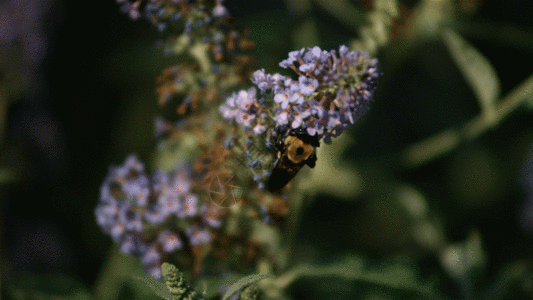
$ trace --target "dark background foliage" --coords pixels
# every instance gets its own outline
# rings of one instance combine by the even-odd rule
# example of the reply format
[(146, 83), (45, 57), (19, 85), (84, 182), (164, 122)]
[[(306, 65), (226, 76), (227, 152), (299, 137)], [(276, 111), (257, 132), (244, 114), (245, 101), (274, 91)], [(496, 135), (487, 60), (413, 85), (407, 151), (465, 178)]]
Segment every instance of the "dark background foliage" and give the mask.
[[(120, 164), (129, 153), (135, 152), (148, 163), (156, 143), (152, 137), (153, 118), (156, 113), (155, 78), (172, 60), (155, 48), (159, 35), (147, 22), (131, 20), (120, 12), (116, 3), (110, 0), (101, 2), (65, 1), (53, 3), (44, 20), (48, 43), (47, 53), (40, 67), (42, 82), (13, 97), (6, 118), (7, 125), (0, 155), (0, 165), (16, 172), (17, 179), (2, 186), (0, 193), (2, 257), (0, 263), (4, 279), (21, 270), (36, 272), (58, 271), (75, 276), (88, 286), (93, 284), (113, 242), (95, 224), (93, 211), (99, 196), (99, 189), (110, 164)], [(427, 196), (444, 221), (446, 236), (451, 242), (464, 240), (473, 227), (480, 231), (489, 260), (489, 278), (511, 261), (532, 258), (533, 240), (520, 225), (519, 215), (525, 196), (519, 185), (519, 175), (533, 142), (533, 124), (530, 111), (520, 108), (494, 129), (423, 167), (408, 171), (388, 168), (387, 162), (394, 161), (394, 154), (411, 144), (449, 127), (459, 126), (480, 112), (473, 93), (463, 79), (441, 41), (433, 40), (409, 47), (409, 52), (400, 56), (388, 48), (379, 53), (383, 75), (376, 100), (368, 118), (357, 128), (356, 147), (343, 153), (343, 161), (361, 163), (363, 169), (382, 169), (383, 173), (368, 172), (377, 187), (386, 176), (414, 185)], [(396, 240), (400, 231), (387, 217), (387, 207), (374, 207), (371, 201), (345, 202), (335, 201), (325, 196), (318, 196), (316, 201), (305, 210), (298, 237), (299, 251), (312, 244), (321, 260), (332, 254), (355, 250), (376, 260), (401, 251), (410, 253), (402, 242)], [(226, 0), (229, 10), (242, 25), (250, 30), (252, 40), (257, 43), (258, 66), (277, 73), (276, 65), (293, 49), (290, 31), (300, 19), (286, 10), (284, 1), (241, 1)], [(503, 96), (531, 73), (533, 48), (493, 41), (485, 36), (472, 34), (464, 36), (491, 61), (500, 77)], [(489, 26), (511, 26), (524, 30), (533, 28), (531, 17), (533, 5), (530, 1), (488, 1), (469, 19)], [(353, 34), (330, 16), (314, 7), (313, 12), (320, 21), (320, 38), (324, 49), (335, 48), (353, 38)], [(420, 258), (420, 268), (429, 274), (439, 267), (436, 258), (429, 256)], [(495, 175), (486, 183), (480, 172)], [(408, 7), (417, 1), (402, 1)], [(354, 213), (339, 217), (346, 210)], [(295, 294), (304, 293), (296, 288)]]

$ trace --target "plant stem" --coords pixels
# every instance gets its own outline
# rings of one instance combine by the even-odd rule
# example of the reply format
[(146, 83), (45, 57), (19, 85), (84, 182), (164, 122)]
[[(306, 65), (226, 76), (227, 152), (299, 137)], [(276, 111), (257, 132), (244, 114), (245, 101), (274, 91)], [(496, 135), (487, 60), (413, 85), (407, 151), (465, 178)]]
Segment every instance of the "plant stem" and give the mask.
[(407, 168), (415, 168), (421, 166), (442, 155), (454, 149), (464, 141), (473, 140), (488, 130), (494, 127), (509, 114), (522, 104), (526, 100), (532, 100), (533, 90), (533, 73), (517, 87), (512, 90), (496, 107), (496, 117), (487, 119), (486, 115), (481, 114), (473, 118), (465, 124), (462, 128), (456, 129), (447, 129), (411, 146), (407, 147), (401, 154), (400, 163)]

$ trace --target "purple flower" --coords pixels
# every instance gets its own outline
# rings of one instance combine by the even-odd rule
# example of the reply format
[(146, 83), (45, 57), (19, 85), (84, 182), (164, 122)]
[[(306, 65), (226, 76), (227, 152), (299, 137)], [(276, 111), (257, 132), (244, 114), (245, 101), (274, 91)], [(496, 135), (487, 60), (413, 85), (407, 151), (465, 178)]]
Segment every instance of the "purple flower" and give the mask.
[(303, 58), (304, 64), (300, 65), (299, 70), (304, 73), (311, 72), (315, 70), (319, 65), (320, 64), (324, 64), (330, 56), (330, 53), (324, 50), (325, 51), (322, 50), (318, 47), (312, 47), (314, 48), (309, 48), (307, 52), (304, 54)]
[(148, 177), (144, 176), (140, 176), (137, 180), (131, 180), (127, 181), (122, 185), (122, 189), (130, 200), (135, 200), (137, 205), (144, 206), (147, 202), (150, 193)]
[(158, 249), (155, 245), (150, 245), (146, 251), (143, 254), (141, 258), (142, 263), (146, 265), (154, 264), (156, 263), (160, 263), (161, 257), (161, 255)]
[(290, 91), (291, 95), (289, 99), (290, 104), (295, 102), (299, 104), (303, 103), (304, 99), (303, 94), (300, 88), (300, 85), (296, 82), (292, 82), (290, 86)]
[(122, 253), (132, 255), (139, 255), (143, 253), (146, 249), (147, 245), (143, 242), (138, 234), (134, 234), (130, 233), (130, 234), (125, 235), (120, 242), (119, 249)]
[(269, 89), (270, 89), (270, 85), (267, 80), (267, 76), (264, 71), (264, 69), (263, 69), (255, 71), (252, 75), (253, 77), (251, 81), (256, 85), (263, 94)]
[(211, 241), (211, 236), (209, 232), (203, 228), (199, 226), (195, 225), (192, 226), (187, 228), (185, 232), (189, 239), (190, 244), (194, 246), (207, 243)]
[(237, 94), (237, 98), (235, 100), (236, 105), (242, 110), (245, 111), (249, 111), (252, 107), (253, 103), (256, 96), (256, 89), (251, 87), (248, 91), (242, 90)]
[(279, 63), (279, 66), (283, 68), (287, 68), (294, 64), (294, 62), (301, 58), (305, 50), (305, 48), (302, 48), (302, 49), (289, 52), (289, 58)]
[(257, 167), (260, 166), (261, 166), (261, 162), (258, 160), (254, 160), (250, 162), (247, 165), (247, 167), (252, 169)]
[(341, 124), (340, 119), (340, 114), (336, 111), (331, 111), (330, 109), (329, 114), (329, 116), (327, 126), (326, 124), (326, 129), (330, 131), (334, 129), (336, 126)]
[(244, 112), (243, 112), (239, 110), (239, 111), (236, 112), (236, 119), (237, 123), (241, 124), (246, 127), (248, 127), (250, 126), (250, 122), (256, 117), (255, 115)]
[(339, 48), (339, 53), (341, 57), (343, 56), (347, 56), (345, 55), (349, 52), (349, 48), (347, 46), (343, 45), (342, 44)]
[(97, 218), (97, 222), (101, 227), (108, 226), (108, 225), (113, 223), (115, 218), (119, 215), (118, 214), (120, 208), (119, 201), (115, 200), (116, 199), (111, 199), (111, 200), (104, 203), (99, 204), (95, 210), (95, 214)]
[(275, 116), (274, 119), (277, 125), (284, 125), (288, 124), (288, 113), (287, 111), (282, 109), (283, 108), (278, 108), (274, 109), (274, 111)]
[(254, 173), (253, 180), (255, 182), (260, 182), (262, 179), (259, 175), (255, 174)]
[(210, 226), (214, 228), (220, 228), (222, 225), (222, 221), (220, 218), (221, 215), (220, 208), (214, 205), (202, 205), (201, 211), (202, 217), (205, 223)]
[(232, 107), (229, 106), (224, 104), (219, 107), (219, 111), (220, 111), (224, 119), (231, 120), (233, 120), (234, 119), (236, 114), (236, 110), (230, 108)]
[(283, 109), (287, 108), (287, 107), (289, 103), (289, 99), (291, 98), (292, 94), (290, 89), (288, 88), (279, 88), (273, 92), (275, 92), (274, 100), (275, 102), (280, 104)]
[(191, 184), (189, 180), (187, 180), (181, 176), (177, 176), (174, 181), (173, 184), (173, 191), (177, 193), (178, 195), (182, 195), (188, 193), (190, 189), (190, 184)]
[(196, 196), (192, 194), (187, 194), (181, 203), (181, 207), (182, 208), (177, 211), (177, 215), (179, 218), (192, 217), (196, 215), (197, 213), (197, 207), (198, 201), (197, 196)]
[(306, 109), (306, 106), (301, 105), (303, 106), (293, 106), (294, 110), (292, 114), (291, 115), (293, 119), (291, 126), (293, 129), (300, 127), (300, 126), (304, 120), (305, 119), (310, 116), (311, 112), (310, 110)]
[(318, 123), (314, 118), (310, 118), (312, 119), (307, 120), (303, 127), (306, 129), (309, 135), (314, 136), (316, 133), (317, 135), (318, 127)]
[(162, 279), (161, 265), (157, 263), (156, 264), (152, 264), (147, 266), (146, 268), (146, 272), (154, 279), (158, 281)]
[(162, 211), (163, 214), (168, 215), (175, 213), (178, 213), (181, 209), (181, 204), (176, 197), (160, 197), (159, 200), (159, 204), (161, 205)]
[(114, 242), (119, 242), (126, 231), (125, 226), (123, 223), (117, 221), (117, 222), (113, 224), (110, 230), (109, 234), (112, 238)]
[(129, 170), (139, 172), (143, 172), (144, 170), (144, 164), (139, 161), (137, 156), (134, 154), (132, 154), (128, 156), (124, 164), (123, 168)]
[(212, 16), (216, 18), (220, 18), (229, 17), (229, 13), (227, 9), (219, 2), (218, 2), (212, 11)]
[(166, 230), (159, 234), (157, 241), (161, 246), (164, 252), (168, 253), (172, 253), (182, 248), (182, 242), (180, 238), (179, 238), (177, 234), (169, 230)]
[(254, 135), (258, 135), (256, 136), (263, 134), (266, 130), (266, 126), (260, 125), (256, 125), (253, 129), (252, 131)]
[(350, 124), (354, 124), (355, 122), (353, 113), (352, 109), (349, 104), (343, 104), (339, 109), (340, 119), (342, 123), (346, 123), (349, 122)]
[(164, 222), (168, 215), (167, 211), (162, 208), (160, 204), (156, 203), (151, 205), (145, 210), (143, 215), (145, 220), (149, 223), (153, 225), (162, 224), (160, 223)]
[(154, 126), (154, 135), (157, 137), (161, 137), (166, 134), (170, 132), (173, 128), (174, 126), (169, 122), (168, 122), (162, 118), (159, 117), (155, 119)]
[(315, 91), (318, 88), (319, 84), (318, 80), (305, 76), (300, 76), (299, 79), (299, 84), (300, 90), (303, 95), (312, 95)]
[(132, 210), (131, 207), (123, 207), (125, 208), (121, 208), (121, 210), (119, 214), (119, 219), (118, 217), (119, 222), (123, 223), (126, 229), (126, 230), (130, 231), (141, 232), (143, 229), (143, 225), (142, 218), (141, 214)]

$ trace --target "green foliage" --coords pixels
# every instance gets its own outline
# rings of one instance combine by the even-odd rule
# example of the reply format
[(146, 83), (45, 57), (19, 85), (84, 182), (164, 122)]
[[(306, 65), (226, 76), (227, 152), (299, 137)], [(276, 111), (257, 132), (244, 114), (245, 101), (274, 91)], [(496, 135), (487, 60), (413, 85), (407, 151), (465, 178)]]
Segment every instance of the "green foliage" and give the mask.
[(201, 297), (186, 281), (183, 273), (178, 270), (174, 265), (167, 263), (163, 263), (161, 268), (164, 279), (166, 285), (169, 290), (173, 300), (186, 300), (201, 299)]
[(241, 292), (239, 296), (239, 300), (257, 300), (260, 294), (260, 291), (257, 285), (256, 284), (252, 284), (247, 287)]
[(20, 300), (89, 300), (93, 299), (86, 287), (85, 287), (78, 281), (72, 277), (64, 274), (53, 274), (39, 275), (27, 272), (24, 272), (17, 275), (15, 281), (15, 285), (8, 290), (13, 299)]
[(387, 263), (383, 262), (376, 265), (356, 255), (348, 255), (339, 258), (327, 264), (321, 265), (301, 264), (270, 281), (263, 290), (273, 298), (285, 293), (282, 291), (293, 288), (306, 290), (313, 297), (327, 297), (331, 295), (342, 298), (341, 293), (347, 298), (356, 293), (362, 293), (374, 290), (385, 290), (398, 295), (415, 295), (419, 297), (427, 297), (431, 299), (444, 299), (430, 281), (424, 282), (418, 279), (414, 268), (397, 261)]
[(141, 281), (157, 295), (164, 299), (171, 300), (172, 300), (172, 296), (169, 290), (165, 284), (161, 282), (155, 280), (149, 276), (145, 275), (141, 276), (132, 276), (133, 278), (138, 280)]
[(491, 121), (495, 121), (495, 105), (500, 93), (500, 82), (496, 73), (490, 62), (474, 47), (452, 30), (449, 29), (444, 32), (444, 40), (453, 58), (466, 80), (474, 91), (482, 109), (482, 114)]
[(16, 179), (15, 176), (9, 169), (3, 168), (4, 169), (0, 169), (0, 184), (6, 184), (11, 182), (15, 180)]
[[(240, 279), (240, 280), (230, 286), (224, 295), (222, 299), (223, 300), (227, 300), (231, 298), (236, 293), (245, 289), (251, 285), (263, 279), (273, 277), (273, 275), (269, 274), (255, 274)], [(253, 290), (249, 290), (251, 291), (246, 292), (244, 297), (251, 297), (252, 293), (254, 295)], [(252, 298), (245, 298), (248, 299), (254, 299)]]

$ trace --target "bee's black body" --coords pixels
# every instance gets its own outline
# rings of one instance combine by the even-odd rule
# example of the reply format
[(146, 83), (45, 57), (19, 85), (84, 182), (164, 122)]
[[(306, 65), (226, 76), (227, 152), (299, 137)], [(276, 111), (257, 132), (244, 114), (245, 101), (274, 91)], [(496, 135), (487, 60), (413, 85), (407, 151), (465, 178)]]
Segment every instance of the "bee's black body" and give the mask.
[(276, 145), (278, 152), (278, 160), (272, 171), (267, 183), (267, 189), (272, 192), (277, 191), (284, 187), (298, 172), (305, 164), (313, 169), (317, 160), (315, 147), (319, 147), (318, 135), (310, 136), (304, 130), (301, 129), (297, 130), (291, 130), (283, 141), (277, 141)]

